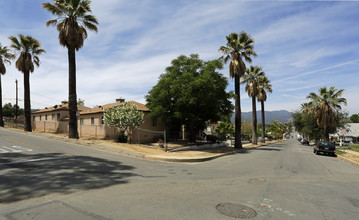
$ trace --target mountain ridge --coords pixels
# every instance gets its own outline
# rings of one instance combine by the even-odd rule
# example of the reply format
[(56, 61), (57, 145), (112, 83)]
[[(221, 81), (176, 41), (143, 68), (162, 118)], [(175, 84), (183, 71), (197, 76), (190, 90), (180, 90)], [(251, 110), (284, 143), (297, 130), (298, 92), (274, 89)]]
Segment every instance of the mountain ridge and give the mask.
[[(287, 123), (292, 117), (290, 112), (286, 110), (277, 110), (273, 111), (265, 111), (265, 122), (266, 124), (270, 124), (273, 120), (277, 120), (278, 122)], [(242, 112), (242, 123), (246, 121), (250, 122), (251, 124), (252, 120), (252, 111), (248, 112)], [(257, 122), (260, 123), (261, 123), (262, 118), (261, 115), (261, 110), (257, 111)], [(232, 117), (231, 116), (231, 120), (234, 124), (234, 113)]]

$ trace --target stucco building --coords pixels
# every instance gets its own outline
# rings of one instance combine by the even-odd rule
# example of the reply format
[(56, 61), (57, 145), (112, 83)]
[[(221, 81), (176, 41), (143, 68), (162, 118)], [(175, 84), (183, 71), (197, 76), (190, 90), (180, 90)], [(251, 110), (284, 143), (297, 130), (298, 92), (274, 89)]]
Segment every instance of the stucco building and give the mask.
[[(94, 138), (98, 139), (109, 138), (109, 139), (118, 137), (119, 132), (118, 128), (111, 127), (104, 123), (103, 118), (105, 111), (110, 108), (114, 108), (124, 104), (125, 100), (120, 98), (115, 100), (117, 102), (90, 108), (78, 105), (79, 116), (78, 117), (78, 132), (80, 137)], [(38, 131), (62, 133), (68, 133), (68, 104), (62, 103), (61, 105), (57, 105), (37, 111), (32, 113), (33, 123), (33, 129)], [(144, 112), (144, 122), (138, 129), (134, 129), (132, 135), (132, 143), (142, 143), (157, 142), (159, 138), (163, 136), (163, 132), (168, 128), (157, 118), (151, 118), (147, 115), (151, 112), (144, 104), (133, 101), (127, 101), (136, 105), (139, 111)]]

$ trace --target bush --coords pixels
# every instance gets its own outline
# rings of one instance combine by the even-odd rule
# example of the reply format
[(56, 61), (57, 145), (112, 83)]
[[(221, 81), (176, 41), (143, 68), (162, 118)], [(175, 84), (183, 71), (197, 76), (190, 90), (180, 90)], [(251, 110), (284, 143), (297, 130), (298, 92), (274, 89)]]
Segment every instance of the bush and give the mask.
[(213, 135), (207, 135), (206, 138), (207, 141), (215, 143), (216, 141), (217, 143), (218, 137), (214, 135)]
[(127, 143), (127, 140), (128, 138), (123, 131), (121, 131), (118, 136), (116, 140), (116, 142), (123, 143)]

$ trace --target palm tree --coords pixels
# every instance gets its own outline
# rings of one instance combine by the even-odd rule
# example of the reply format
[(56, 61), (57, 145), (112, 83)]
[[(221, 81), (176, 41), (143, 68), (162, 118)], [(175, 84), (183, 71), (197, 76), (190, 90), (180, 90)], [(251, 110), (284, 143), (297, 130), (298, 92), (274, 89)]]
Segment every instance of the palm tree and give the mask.
[(24, 130), (32, 132), (31, 121), (31, 112), (30, 89), (30, 72), (32, 73), (34, 70), (34, 63), (38, 68), (40, 65), (40, 60), (38, 56), (45, 52), (45, 50), (41, 49), (41, 45), (38, 40), (30, 36), (25, 36), (19, 33), (19, 39), (14, 36), (10, 36), (9, 38), (12, 42), (11, 46), (15, 51), (18, 55), (18, 59), (16, 61), (16, 68), (24, 74), (24, 103), (25, 123)]
[(309, 102), (305, 102), (305, 103), (300, 104), (300, 109), (303, 113), (308, 114), (312, 112), (313, 108)]
[(14, 59), (14, 54), (13, 54), (9, 52), (10, 50), (5, 46), (3, 47), (0, 42), (0, 126), (3, 127), (4, 127), (3, 115), (2, 106), (2, 90), (1, 75), (3, 75), (7, 72), (6, 71), (5, 63), (11, 64), (11, 62), (10, 60)]
[(270, 83), (270, 79), (269, 81), (268, 77), (264, 76), (265, 77), (260, 77), (257, 82), (258, 84), (257, 83), (258, 88), (257, 101), (261, 103), (261, 107), (262, 123), (262, 138), (261, 142), (264, 143), (265, 143), (265, 114), (264, 103), (267, 99), (267, 92), (273, 93), (272, 92), (272, 86)]
[(257, 66), (249, 66), (251, 67), (246, 69), (246, 73), (243, 77), (242, 75), (243, 80), (242, 80), (241, 84), (245, 84), (245, 90), (248, 94), (248, 96), (252, 98), (252, 119), (253, 124), (252, 129), (252, 144), (257, 144), (257, 119), (256, 102), (256, 98), (258, 94), (258, 85), (257, 80), (258, 82), (259, 78), (264, 77), (265, 73), (263, 72), (261, 67)]
[(98, 21), (94, 16), (90, 14), (92, 12), (90, 7), (91, 1), (87, 0), (54, 0), (54, 4), (48, 3), (43, 3), (42, 7), (57, 17), (57, 19), (49, 20), (46, 24), (47, 26), (52, 25), (56, 26), (59, 33), (59, 41), (60, 45), (67, 47), (68, 51), (69, 73), (69, 134), (69, 138), (78, 138), (77, 123), (77, 104), (76, 81), (76, 65), (75, 50), (78, 51), (83, 45), (84, 41), (87, 37), (87, 33), (86, 28), (97, 33), (97, 27)]
[(334, 87), (330, 87), (328, 91), (326, 86), (318, 89), (319, 94), (317, 94), (312, 92), (306, 97), (311, 100), (308, 105), (310, 105), (313, 110), (313, 114), (317, 121), (319, 127), (323, 128), (324, 132), (324, 137), (326, 141), (329, 141), (329, 129), (335, 122), (337, 115), (338, 111), (341, 110), (341, 104), (347, 105), (346, 99), (341, 97), (344, 91), (344, 89), (338, 90)]
[(253, 49), (254, 49), (254, 40), (250, 35), (245, 32), (241, 32), (240, 34), (236, 33), (231, 33), (230, 35), (226, 36), (227, 42), (226, 46), (221, 46), (218, 51), (224, 53), (224, 56), (220, 57), (226, 64), (230, 59), (229, 68), (229, 72), (230, 78), (234, 78), (235, 86), (235, 148), (242, 148), (241, 137), (241, 118), (240, 95), (240, 78), (245, 74), (246, 68), (244, 60), (250, 63), (252, 61), (251, 56), (257, 56)]

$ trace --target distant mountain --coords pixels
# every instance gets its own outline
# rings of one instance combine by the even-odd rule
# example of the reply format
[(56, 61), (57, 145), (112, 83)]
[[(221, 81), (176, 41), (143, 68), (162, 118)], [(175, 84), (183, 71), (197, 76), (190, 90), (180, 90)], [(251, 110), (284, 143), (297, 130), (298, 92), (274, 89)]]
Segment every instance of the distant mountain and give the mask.
[[(285, 110), (281, 110), (277, 111), (265, 111), (265, 122), (266, 124), (270, 124), (273, 120), (277, 120), (279, 122), (287, 123), (291, 117), (291, 113)], [(252, 122), (252, 112), (242, 112), (242, 122), (248, 121), (246, 122)], [(257, 122), (260, 123), (261, 123), (261, 111), (257, 111)], [(230, 121), (234, 122), (234, 113)]]

